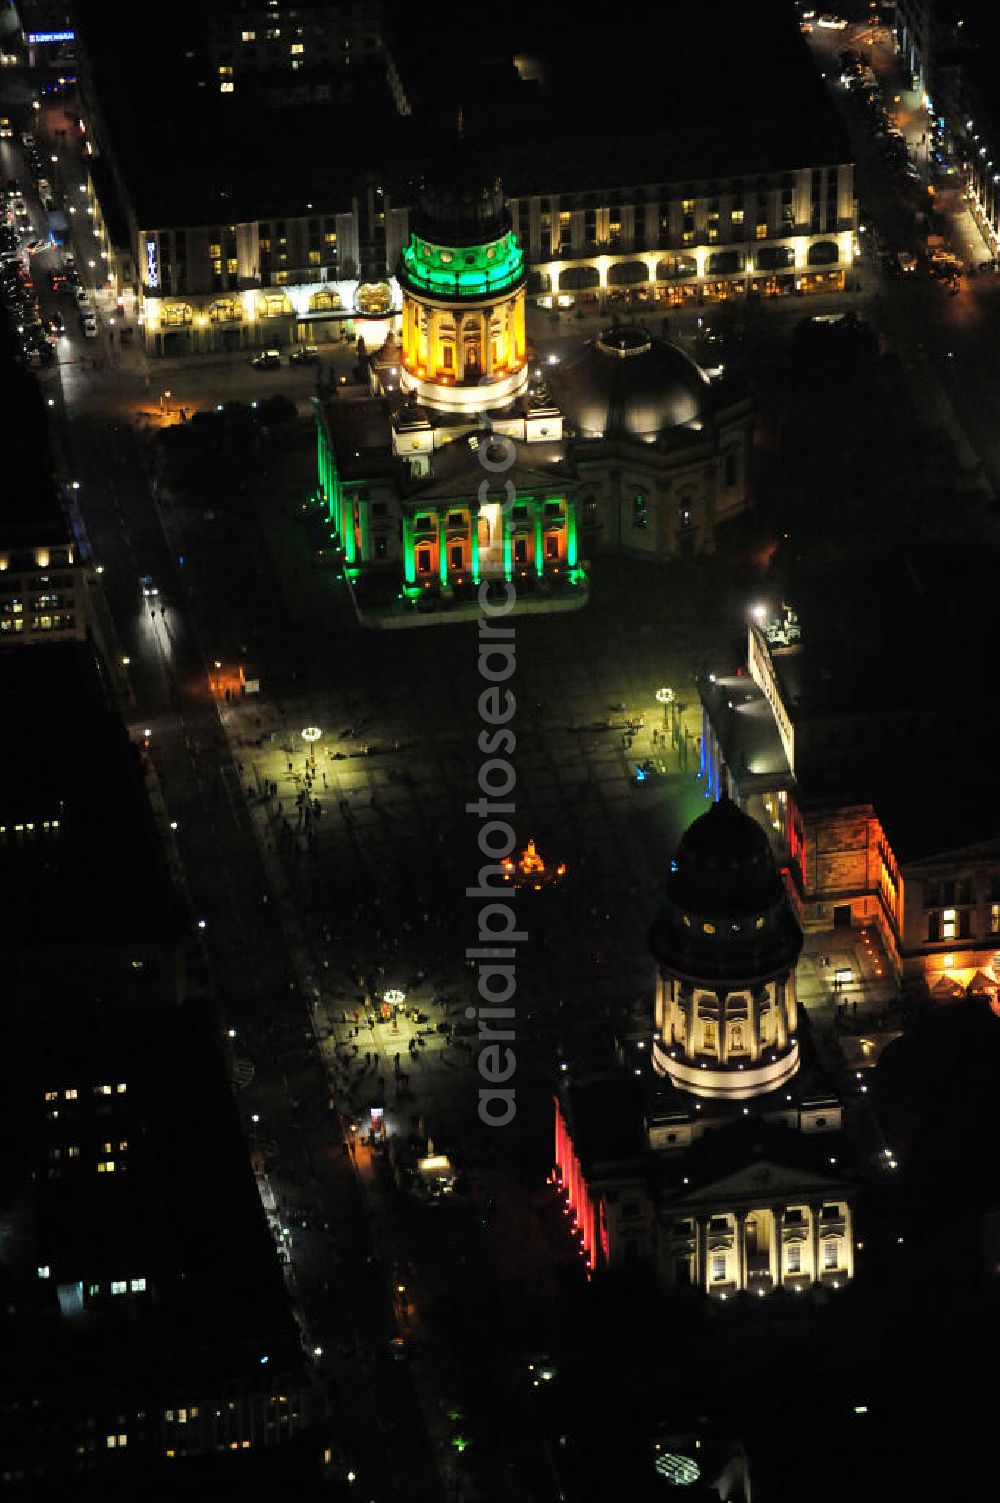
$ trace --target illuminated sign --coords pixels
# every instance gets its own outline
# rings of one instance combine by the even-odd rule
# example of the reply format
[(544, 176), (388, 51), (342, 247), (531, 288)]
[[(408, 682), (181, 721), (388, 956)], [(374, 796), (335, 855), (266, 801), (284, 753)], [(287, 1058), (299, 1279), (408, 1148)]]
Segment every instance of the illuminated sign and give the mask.
[(157, 246), (155, 239), (149, 238), (146, 243), (147, 283), (148, 289), (158, 289), (159, 283)]
[(76, 33), (72, 30), (52, 32), (29, 33), (27, 39), (30, 45), (61, 42), (67, 42), (76, 40)]

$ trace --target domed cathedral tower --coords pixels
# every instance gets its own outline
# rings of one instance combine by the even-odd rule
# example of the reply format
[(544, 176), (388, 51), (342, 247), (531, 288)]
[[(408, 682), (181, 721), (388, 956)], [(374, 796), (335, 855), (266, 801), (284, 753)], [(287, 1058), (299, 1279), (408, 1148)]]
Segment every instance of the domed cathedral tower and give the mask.
[(763, 828), (724, 796), (684, 832), (667, 884), (667, 903), (651, 929), (650, 944), (657, 963), (653, 1068), (679, 1089), (704, 1098), (742, 1100), (773, 1091), (792, 1077), (799, 1065), (795, 968), (803, 941)]
[(525, 265), (499, 181), (479, 166), (461, 139), (445, 170), (447, 187), (426, 183), (411, 221), (411, 239), (402, 254), (398, 277), (402, 293), (402, 388), (431, 409), (461, 415), (505, 407), (526, 391), (528, 380), (525, 331)]

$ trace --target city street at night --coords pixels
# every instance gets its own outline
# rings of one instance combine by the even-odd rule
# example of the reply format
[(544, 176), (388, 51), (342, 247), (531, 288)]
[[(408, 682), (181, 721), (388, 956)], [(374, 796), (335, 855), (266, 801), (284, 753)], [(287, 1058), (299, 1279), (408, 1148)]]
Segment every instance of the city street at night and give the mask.
[(674, 1487), (730, 1503), (964, 1496), (992, 1465), (988, 1387), (971, 1385), (1000, 1324), (1000, 1204), (992, 1158), (1000, 1048), (1000, 839), (989, 762), (975, 753), (991, 700), (1000, 482), (1000, 123), (994, 100), (1000, 30), (989, 6), (906, 0), (821, 13), (781, 0), (713, 21), (647, 7), (601, 35), (525, 5), (453, 18), (365, 0), (207, 0), (148, 15), (86, 0), (15, 0), (0, 13), (0, 682), (8, 721), (0, 755), (1, 1005), (7, 1036), (0, 1241), (7, 1321), (0, 1399), (0, 1482), (14, 1499), (293, 1497), (305, 1503), (655, 1503)]

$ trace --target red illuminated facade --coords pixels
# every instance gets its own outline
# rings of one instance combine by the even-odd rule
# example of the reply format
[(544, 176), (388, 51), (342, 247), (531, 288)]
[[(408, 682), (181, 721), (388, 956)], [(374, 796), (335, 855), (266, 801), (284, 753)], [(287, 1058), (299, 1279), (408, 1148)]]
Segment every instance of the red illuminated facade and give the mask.
[[(590, 1270), (597, 1269), (599, 1247), (597, 1210), (563, 1114), (562, 1105), (557, 1097), (554, 1102), (555, 1110), (555, 1151), (554, 1168), (555, 1180), (565, 1199), (564, 1213), (570, 1218), (575, 1236), (579, 1242), (581, 1254)], [(601, 1218), (603, 1248), (600, 1249), (606, 1263), (608, 1254), (606, 1225)]]

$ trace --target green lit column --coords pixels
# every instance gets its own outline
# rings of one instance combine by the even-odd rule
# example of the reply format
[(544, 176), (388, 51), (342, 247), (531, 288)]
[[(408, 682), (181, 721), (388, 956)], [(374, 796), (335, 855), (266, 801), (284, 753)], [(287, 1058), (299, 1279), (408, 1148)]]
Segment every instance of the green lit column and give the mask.
[(477, 501), (473, 501), (470, 505), (470, 552), (472, 579), (475, 585), (480, 584), (479, 528), (479, 505)]
[(415, 585), (415, 558), (413, 522), (412, 517), (403, 515), (403, 545), (404, 567), (404, 580), (406, 585), (411, 586)]
[(544, 570), (543, 541), (543, 502), (539, 499), (533, 499), (532, 504), (534, 515), (534, 550), (536, 575), (542, 577)]
[(341, 510), (342, 524), (342, 537), (345, 550), (346, 561), (350, 565), (355, 564), (357, 553), (357, 543), (354, 522), (354, 499), (352, 493), (342, 493), (343, 497)]
[(510, 508), (505, 509), (501, 508), (501, 512), (503, 532), (503, 558), (504, 576), (506, 581), (511, 581), (513, 572), (512, 525)]
[(360, 541), (358, 562), (363, 562), (369, 560), (369, 522), (370, 501), (366, 495), (359, 495), (357, 501)]
[(567, 535), (567, 567), (576, 568), (578, 560), (576, 497), (567, 497), (564, 504), (565, 508)]
[(446, 509), (441, 509), (438, 514), (439, 571), (440, 583), (445, 587), (448, 583), (448, 568), (446, 522)]

